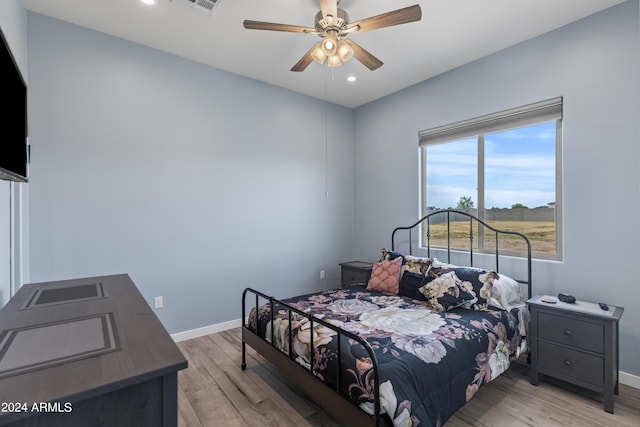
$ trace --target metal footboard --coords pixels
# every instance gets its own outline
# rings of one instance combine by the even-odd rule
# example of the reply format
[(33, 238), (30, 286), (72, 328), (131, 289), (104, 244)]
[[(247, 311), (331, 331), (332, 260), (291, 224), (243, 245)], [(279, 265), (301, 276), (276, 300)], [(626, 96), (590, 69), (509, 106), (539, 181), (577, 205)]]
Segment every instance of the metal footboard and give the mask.
[[(381, 415), (379, 370), (378, 363), (374, 350), (366, 340), (352, 333), (272, 297), (251, 288), (246, 288), (242, 295), (242, 360), (241, 369), (246, 370), (246, 343), (250, 345), (266, 359), (277, 367), (294, 375), (285, 375), (303, 388), (304, 392), (321, 402), (325, 408), (337, 418), (343, 420), (349, 425), (370, 425), (377, 427), (385, 424)], [(293, 344), (293, 335), (289, 333), (288, 353), (276, 347), (274, 336), (274, 309), (275, 305), (280, 310), (286, 310), (290, 326), (294, 313), (308, 319), (312, 331), (315, 324), (321, 325), (336, 332), (337, 358), (336, 384), (334, 389), (318, 378), (314, 373), (313, 333), (311, 335), (309, 368), (305, 367), (297, 362), (292, 352)], [(373, 375), (374, 416), (369, 415), (342, 393), (342, 358), (341, 343), (346, 339), (351, 339), (359, 343), (365, 350), (371, 360)], [(270, 306), (271, 343), (258, 335), (258, 315), (261, 299)], [(247, 298), (255, 297), (254, 306), (256, 317), (255, 331), (247, 325)], [(312, 387), (319, 383), (323, 385), (319, 387)], [(311, 385), (311, 389), (306, 388)]]

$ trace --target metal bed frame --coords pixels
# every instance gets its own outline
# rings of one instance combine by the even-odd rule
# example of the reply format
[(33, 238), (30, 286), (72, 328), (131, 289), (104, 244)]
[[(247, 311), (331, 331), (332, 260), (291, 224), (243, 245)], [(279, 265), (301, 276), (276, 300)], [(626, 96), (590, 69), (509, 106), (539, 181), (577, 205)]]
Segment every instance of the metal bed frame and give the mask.
[[(277, 299), (251, 288), (246, 288), (242, 294), (242, 358), (241, 369), (246, 370), (246, 345), (249, 345), (283, 373), (286, 377), (302, 389), (304, 393), (342, 423), (346, 425), (369, 426), (391, 426), (391, 419), (381, 414), (379, 386), (380, 386), (378, 361), (374, 351), (368, 342), (360, 337), (327, 322), (309, 313), (304, 312)], [(297, 363), (292, 353), (292, 336), (289, 334), (289, 351), (286, 353), (277, 348), (275, 344), (259, 336), (257, 330), (258, 324), (257, 319), (255, 331), (247, 325), (247, 299), (250, 295), (255, 298), (254, 307), (257, 315), (261, 300), (270, 305), (271, 323), (271, 337), (273, 337), (274, 306), (287, 311), (290, 325), (294, 314), (308, 318), (312, 331), (315, 323), (336, 331), (338, 362), (336, 384), (335, 388), (329, 386), (313, 374), (314, 359), (312, 351), (308, 369)], [(351, 339), (359, 343), (365, 349), (371, 360), (374, 379), (373, 389), (374, 401), (374, 415), (368, 414), (341, 392), (342, 387), (341, 368), (341, 341)], [(449, 263), (451, 256), (450, 225), (452, 214), (468, 217), (470, 224), (469, 252), (471, 268), (473, 264), (473, 220), (496, 233), (495, 264), (498, 272), (499, 254), (498, 235), (505, 234), (521, 237), (527, 244), (527, 280), (517, 282), (527, 284), (529, 298), (531, 294), (531, 246), (527, 236), (517, 232), (498, 230), (466, 212), (455, 210), (443, 210), (428, 214), (412, 225), (393, 229), (391, 247), (395, 251), (395, 238), (397, 232), (405, 230), (409, 232), (409, 251), (411, 255), (412, 230), (426, 221), (427, 251), (429, 257), (431, 250), (429, 239), (430, 233), (430, 218), (436, 215), (446, 214), (447, 228), (447, 254)], [(310, 345), (313, 349), (313, 333)]]
[[(500, 256), (499, 243), (499, 237), (502, 235), (510, 235), (522, 238), (526, 245), (527, 275), (526, 280), (518, 280), (519, 283), (527, 285), (528, 299), (532, 296), (531, 274), (532, 266), (532, 255), (531, 244), (529, 240), (524, 234), (517, 232), (496, 229), (482, 220), (465, 211), (449, 209), (443, 210), (435, 211), (425, 216), (415, 223), (409, 226), (398, 227), (393, 230), (391, 240), (391, 249), (395, 251), (396, 233), (404, 230), (408, 231), (409, 239), (409, 254), (412, 255), (413, 242), (412, 229), (416, 228), (425, 223), (427, 228), (425, 235), (426, 241), (427, 257), (431, 257), (431, 232), (430, 227), (432, 218), (439, 216), (446, 216), (447, 230), (447, 262), (451, 263), (451, 244), (450, 227), (452, 220), (452, 215), (466, 217), (469, 222), (469, 266), (474, 267), (474, 252), (473, 248), (474, 238), (473, 228), (474, 222), (485, 227), (477, 229), (480, 235), (486, 229), (490, 230), (495, 233), (495, 271), (499, 273), (499, 260)], [(490, 253), (487, 249), (486, 251), (478, 251), (481, 253)], [(453, 249), (462, 252), (464, 250)]]
[[(282, 371), (285, 376), (301, 388), (313, 400), (339, 420), (346, 425), (362, 426), (371, 425), (375, 427), (388, 424), (380, 424), (386, 419), (381, 416), (381, 410), (379, 392), (379, 373), (377, 359), (373, 350), (369, 343), (351, 332), (342, 329), (310, 314), (295, 308), (281, 301), (250, 288), (243, 290), (242, 318), (247, 320), (245, 307), (247, 294), (255, 295), (255, 309), (257, 314), (260, 298), (267, 300), (271, 310), (271, 336), (274, 337), (273, 330), (274, 305), (278, 305), (279, 309), (287, 310), (290, 324), (293, 312), (310, 320), (311, 331), (316, 323), (331, 329), (336, 332), (337, 348), (340, 349), (342, 340), (349, 338), (354, 340), (361, 344), (371, 359), (373, 365), (374, 385), (374, 416), (367, 414), (354, 403), (341, 393), (342, 380), (341, 375), (341, 351), (337, 351), (338, 357), (338, 365), (335, 389), (328, 386), (314, 375), (312, 371), (314, 365), (313, 351), (310, 352), (310, 359), (309, 368), (304, 367), (296, 362), (292, 354), (292, 336), (289, 334), (289, 350), (287, 354), (280, 350), (272, 343), (260, 337), (257, 332), (253, 330), (244, 323), (242, 327), (242, 370), (246, 370), (246, 344), (248, 344), (275, 366)], [(310, 348), (314, 348), (313, 343), (313, 334), (311, 334)]]

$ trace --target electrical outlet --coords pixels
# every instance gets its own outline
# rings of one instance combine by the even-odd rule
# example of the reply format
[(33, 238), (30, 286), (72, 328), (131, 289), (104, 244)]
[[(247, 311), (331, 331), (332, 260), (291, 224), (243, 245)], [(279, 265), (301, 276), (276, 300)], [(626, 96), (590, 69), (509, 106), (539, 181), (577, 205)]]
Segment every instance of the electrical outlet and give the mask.
[(154, 298), (154, 305), (155, 309), (159, 309), (163, 308), (163, 298), (162, 296), (158, 296)]
[(323, 280), (325, 279), (325, 270), (320, 270), (320, 279)]

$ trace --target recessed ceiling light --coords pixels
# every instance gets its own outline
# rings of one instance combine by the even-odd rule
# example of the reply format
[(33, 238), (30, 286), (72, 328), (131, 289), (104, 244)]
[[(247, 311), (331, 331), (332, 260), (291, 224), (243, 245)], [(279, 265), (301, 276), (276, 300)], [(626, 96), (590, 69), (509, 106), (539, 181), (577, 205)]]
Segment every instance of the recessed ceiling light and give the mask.
[(143, 4), (151, 6), (154, 6), (156, 4), (156, 0), (140, 0)]
[(348, 76), (347, 79), (348, 82), (355, 82), (357, 80), (356, 76), (350, 75), (352, 76)]

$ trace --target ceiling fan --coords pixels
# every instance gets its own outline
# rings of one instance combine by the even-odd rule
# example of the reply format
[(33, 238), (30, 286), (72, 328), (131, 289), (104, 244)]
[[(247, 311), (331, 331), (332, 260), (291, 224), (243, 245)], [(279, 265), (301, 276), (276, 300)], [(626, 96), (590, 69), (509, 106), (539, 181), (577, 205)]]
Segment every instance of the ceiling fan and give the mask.
[(323, 39), (314, 45), (291, 69), (291, 71), (304, 71), (313, 60), (321, 64), (326, 60), (329, 67), (336, 67), (354, 57), (372, 71), (383, 65), (381, 61), (358, 44), (347, 38), (351, 35), (386, 27), (417, 21), (421, 20), (421, 9), (418, 4), (378, 15), (353, 22), (349, 22), (349, 16), (346, 11), (337, 7), (340, 0), (319, 0), (320, 10), (315, 17), (315, 28), (249, 20), (244, 20), (244, 28), (249, 29), (291, 32), (313, 34), (319, 35)]

